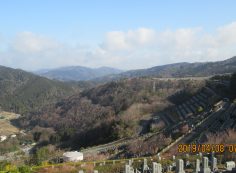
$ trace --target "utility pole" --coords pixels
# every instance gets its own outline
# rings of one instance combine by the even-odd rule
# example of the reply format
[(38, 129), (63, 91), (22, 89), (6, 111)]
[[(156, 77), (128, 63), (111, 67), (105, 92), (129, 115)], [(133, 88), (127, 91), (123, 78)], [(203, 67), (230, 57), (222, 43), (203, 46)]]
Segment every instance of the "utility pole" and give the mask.
[(156, 83), (154, 79), (153, 84), (153, 92), (156, 92)]

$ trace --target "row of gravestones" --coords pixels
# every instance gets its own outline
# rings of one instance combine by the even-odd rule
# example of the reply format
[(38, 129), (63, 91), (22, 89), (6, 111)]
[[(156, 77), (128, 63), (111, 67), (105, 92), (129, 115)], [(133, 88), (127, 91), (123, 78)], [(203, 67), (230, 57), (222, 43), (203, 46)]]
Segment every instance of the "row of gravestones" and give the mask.
[[(162, 165), (159, 163), (153, 162), (152, 164), (152, 168), (149, 168), (147, 164), (147, 160), (145, 158), (144, 160), (143, 167), (141, 171), (137, 169), (134, 170), (130, 161), (129, 160), (129, 164), (125, 165), (125, 173), (161, 173), (163, 172)], [(215, 172), (218, 170), (217, 165), (217, 159), (214, 157), (212, 157), (211, 166), (210, 168), (208, 164), (209, 162), (209, 161), (208, 157), (203, 157), (202, 160), (202, 166), (200, 166), (200, 160), (198, 159), (196, 159), (196, 164), (195, 168), (194, 173), (208, 173)], [(178, 173), (185, 173), (184, 166), (184, 162), (182, 159), (178, 159), (175, 163), (175, 168), (176, 166), (175, 172)], [(169, 165), (166, 172), (169, 172), (173, 166), (173, 164), (170, 168)], [(232, 171), (233, 166), (231, 169)], [(231, 170), (229, 169), (227, 169), (227, 170)]]
[[(132, 167), (133, 161), (134, 160), (129, 160), (128, 164), (125, 165), (125, 173), (160, 173), (164, 172), (160, 163), (153, 162), (152, 164), (152, 168), (149, 168), (148, 164), (147, 163), (147, 159), (144, 159), (143, 166), (141, 171)], [(199, 155), (202, 160), (202, 166), (200, 166), (200, 160), (198, 159), (197, 158), (195, 163), (196, 163), (194, 172), (197, 173), (208, 173), (215, 172), (218, 170), (217, 165), (217, 158), (215, 158), (212, 154), (211, 161), (211, 167), (208, 166), (209, 161), (208, 157), (203, 157), (202, 159), (202, 154), (200, 153)], [(178, 173), (185, 173), (184, 166), (184, 160), (180, 159), (179, 159), (171, 165), (168, 166), (166, 172), (170, 172), (173, 167), (176, 167), (175, 172)], [(235, 164), (234, 162), (233, 166), (226, 168), (227, 170), (231, 170), (235, 168)], [(187, 166), (189, 163), (190, 165), (189, 161), (186, 161), (185, 165)], [(84, 173), (81, 169), (78, 173)], [(94, 173), (98, 173), (98, 171), (94, 169)], [(158, 160), (161, 160), (161, 158), (162, 157), (158, 156)], [(175, 156), (173, 156), (173, 160), (175, 160)], [(188, 155), (185, 156), (188, 157)]]

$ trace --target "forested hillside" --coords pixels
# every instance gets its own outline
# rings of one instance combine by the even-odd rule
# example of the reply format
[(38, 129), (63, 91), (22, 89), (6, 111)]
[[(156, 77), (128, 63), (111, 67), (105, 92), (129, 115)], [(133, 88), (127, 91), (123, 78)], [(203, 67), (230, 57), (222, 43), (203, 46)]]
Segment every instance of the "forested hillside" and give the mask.
[[(37, 126), (54, 129), (58, 133), (51, 135), (47, 133), (49, 136), (45, 138), (45, 132), (43, 135), (46, 143), (60, 144), (68, 147), (77, 147), (93, 145), (107, 142), (116, 139), (138, 135), (146, 128), (142, 123), (148, 117), (152, 116), (152, 113), (165, 109), (165, 108), (172, 103), (168, 101), (168, 96), (180, 90), (184, 90), (191, 95), (204, 85), (204, 81), (186, 80), (155, 80), (148, 78), (136, 78), (119, 81), (120, 82), (112, 82), (96, 87), (92, 89), (86, 90), (81, 93), (59, 101), (54, 105), (50, 106), (38, 113), (23, 118), (18, 122), (21, 127), (35, 128)], [(153, 84), (155, 84), (156, 90), (153, 89)]]
[(16, 112), (17, 113), (23, 114), (35, 111), (37, 111), (46, 105), (53, 103), (64, 97), (69, 96), (75, 93), (80, 92), (77, 85), (68, 84), (56, 81), (51, 80), (31, 74), (22, 70), (14, 69), (0, 66), (0, 106), (3, 110)]

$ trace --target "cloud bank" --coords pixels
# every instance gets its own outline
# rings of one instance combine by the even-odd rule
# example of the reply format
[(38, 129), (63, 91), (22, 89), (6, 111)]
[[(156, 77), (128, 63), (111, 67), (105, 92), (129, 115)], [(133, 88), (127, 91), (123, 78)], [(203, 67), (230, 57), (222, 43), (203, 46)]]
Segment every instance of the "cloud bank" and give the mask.
[(217, 28), (211, 32), (204, 31), (204, 28), (199, 27), (195, 28), (180, 28), (175, 30), (167, 29), (163, 31), (159, 31), (151, 28), (141, 28), (125, 31), (113, 31), (106, 33), (103, 40), (95, 46), (87, 46), (83, 45), (78, 41), (78, 45), (71, 45), (52, 38), (47, 37), (42, 35), (30, 32), (20, 32), (12, 39), (7, 41), (0, 35), (0, 64), (2, 65), (29, 70), (33, 70), (45, 68), (53, 68), (63, 66), (77, 65), (94, 67), (105, 66), (109, 66), (124, 69), (130, 69), (145, 68), (165, 64), (179, 62), (213, 61), (226, 59), (236, 55), (236, 51), (235, 47), (236, 41), (236, 22), (231, 23)]

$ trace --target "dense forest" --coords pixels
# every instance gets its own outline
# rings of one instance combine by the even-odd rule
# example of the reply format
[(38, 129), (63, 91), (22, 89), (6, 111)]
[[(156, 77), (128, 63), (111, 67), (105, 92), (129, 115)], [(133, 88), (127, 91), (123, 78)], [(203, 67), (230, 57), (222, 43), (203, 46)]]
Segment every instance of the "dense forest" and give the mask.
[(57, 81), (47, 79), (47, 78), (40, 77), (31, 73), (26, 72), (22, 70), (14, 69), (0, 66), (0, 106), (3, 110), (8, 111), (17, 112), (15, 113), (25, 114), (30, 112), (37, 111), (49, 104), (54, 103), (60, 99), (71, 95), (79, 92), (79, 85), (74, 83), (65, 83)]

